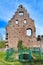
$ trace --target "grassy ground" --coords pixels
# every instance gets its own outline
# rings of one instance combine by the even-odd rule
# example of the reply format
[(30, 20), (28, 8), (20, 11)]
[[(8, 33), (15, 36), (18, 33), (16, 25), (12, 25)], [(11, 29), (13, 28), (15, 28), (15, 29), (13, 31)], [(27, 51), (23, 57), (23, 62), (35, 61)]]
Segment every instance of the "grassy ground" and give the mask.
[[(43, 65), (43, 62), (39, 61), (37, 62), (35, 61), (23, 63), (19, 61), (12, 62), (10, 61), (11, 59), (8, 61), (4, 60), (6, 55), (6, 53), (4, 52), (0, 52), (0, 65), (27, 65), (25, 64), (32, 65)], [(34, 56), (38, 57), (39, 56), (34, 54)], [(13, 53), (13, 55), (12, 58), (14, 55)], [(42, 58), (43, 58), (43, 57), (42, 56)]]
[(18, 61), (12, 62), (10, 62), (11, 58), (9, 61), (3, 60), (5, 59), (6, 53), (4, 52), (0, 52), (0, 65), (22, 65), (22, 63)]

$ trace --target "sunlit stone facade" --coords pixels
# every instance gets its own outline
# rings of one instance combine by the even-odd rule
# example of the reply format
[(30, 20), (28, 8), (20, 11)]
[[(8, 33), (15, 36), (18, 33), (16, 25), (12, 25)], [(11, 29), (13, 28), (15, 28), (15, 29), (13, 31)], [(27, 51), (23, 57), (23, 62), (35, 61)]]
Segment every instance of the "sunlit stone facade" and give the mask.
[(27, 47), (39, 47), (40, 45), (39, 46), (40, 41), (38, 42), (36, 38), (36, 30), (34, 22), (34, 20), (30, 18), (29, 14), (28, 14), (26, 9), (25, 11), (25, 8), (21, 5), (20, 5), (15, 13), (15, 15), (13, 15), (13, 16), (9, 22), (7, 27), (6, 28), (6, 45), (10, 46), (8, 47), (10, 48), (14, 47), (12, 48), (17, 49), (18, 41), (21, 40), (23, 41), (23, 45)]

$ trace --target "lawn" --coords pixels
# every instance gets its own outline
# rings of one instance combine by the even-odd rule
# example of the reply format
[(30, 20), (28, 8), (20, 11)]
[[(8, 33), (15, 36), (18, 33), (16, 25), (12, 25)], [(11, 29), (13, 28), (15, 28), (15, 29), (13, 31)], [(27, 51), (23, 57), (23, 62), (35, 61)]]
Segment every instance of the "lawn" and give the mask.
[(0, 52), (0, 65), (22, 65), (22, 63), (18, 61), (12, 62), (9, 61), (11, 60), (7, 61), (5, 60), (6, 54), (6, 52)]
[[(12, 59), (8, 59), (10, 60), (8, 61), (5, 60), (6, 54), (6, 52), (0, 52), (0, 65), (26, 65), (24, 64), (33, 65), (43, 65), (43, 62), (39, 61), (40, 62), (35, 62), (35, 61), (23, 63), (19, 61), (14, 61), (16, 62), (12, 61), (14, 62), (9, 61)], [(36, 57), (38, 57), (38, 55), (36, 54), (33, 55)], [(13, 55), (12, 58), (14, 55), (13, 53)], [(43, 59), (43, 56), (42, 57)]]

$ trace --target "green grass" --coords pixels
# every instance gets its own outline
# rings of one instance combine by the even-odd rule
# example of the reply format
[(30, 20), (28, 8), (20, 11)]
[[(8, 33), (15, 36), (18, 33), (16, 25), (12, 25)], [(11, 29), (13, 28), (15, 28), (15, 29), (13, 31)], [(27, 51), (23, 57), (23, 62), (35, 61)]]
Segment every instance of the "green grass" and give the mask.
[(33, 53), (33, 57), (34, 56), (36, 60), (42, 60), (43, 62), (43, 54), (41, 55), (40, 55), (37, 53)]
[[(24, 65), (26, 64), (19, 61), (17, 61), (13, 62), (15, 61), (11, 62), (11, 61), (14, 57), (16, 53), (11, 56), (10, 55), (9, 61), (7, 61), (5, 60), (6, 52), (0, 52), (0, 65)], [(43, 65), (43, 62), (39, 61), (40, 62), (31, 61), (33, 62), (25, 62), (28, 63), (30, 65)], [(38, 54), (33, 54), (38, 60), (39, 58)], [(43, 59), (43, 54), (42, 57)], [(11, 58), (11, 59), (10, 60), (10, 58)]]
[(4, 52), (0, 52), (0, 59), (3, 59), (4, 58), (6, 53)]
[[(10, 56), (9, 61), (7, 61), (5, 60), (6, 54), (6, 52), (0, 52), (0, 65), (22, 65), (21, 62), (17, 61), (16, 62), (12, 62), (10, 61), (14, 58), (10, 59), (11, 58)], [(13, 55), (12, 58), (14, 55), (13, 53)]]

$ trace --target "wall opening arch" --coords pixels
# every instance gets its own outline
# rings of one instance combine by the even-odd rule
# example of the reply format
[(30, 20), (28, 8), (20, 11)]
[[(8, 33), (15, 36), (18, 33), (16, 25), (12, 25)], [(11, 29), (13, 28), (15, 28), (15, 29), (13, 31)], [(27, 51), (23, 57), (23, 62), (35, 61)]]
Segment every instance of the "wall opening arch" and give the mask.
[(32, 34), (32, 29), (31, 28), (27, 28), (26, 30), (26, 34), (27, 36), (31, 36)]

